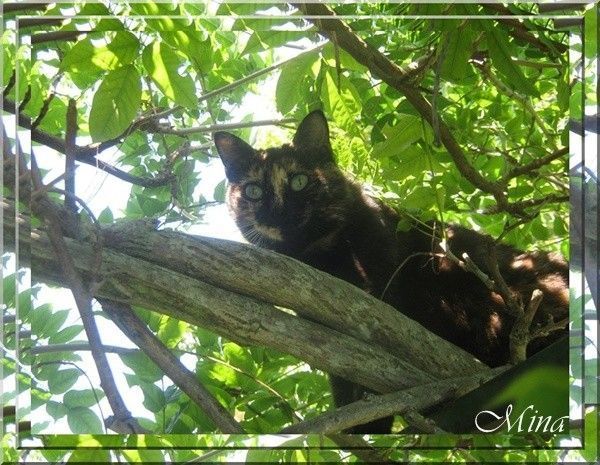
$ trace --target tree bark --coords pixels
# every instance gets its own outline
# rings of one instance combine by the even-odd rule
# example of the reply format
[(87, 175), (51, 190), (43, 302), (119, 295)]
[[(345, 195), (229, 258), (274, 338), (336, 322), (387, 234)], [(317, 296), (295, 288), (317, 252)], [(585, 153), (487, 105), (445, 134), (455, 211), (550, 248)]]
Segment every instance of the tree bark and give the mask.
[[(95, 251), (91, 233), (82, 223), (76, 228), (73, 221), (64, 221), (67, 246), (80, 273), (85, 277), (94, 274), (102, 279), (95, 292), (96, 296), (153, 310), (211, 330), (239, 343), (265, 345), (293, 355), (318, 368), (381, 392), (389, 392), (420, 385), (442, 378), (487, 371), (487, 367), (462, 350), (441, 339), (387, 305), (351, 285), (287, 257), (247, 245), (220, 240), (189, 236), (171, 231), (157, 231), (138, 222), (104, 231), (101, 268), (94, 271)], [(30, 249), (31, 257), (19, 257), (31, 261), (33, 280), (64, 284), (62, 274), (45, 233), (20, 228), (21, 251)], [(5, 223), (4, 230), (8, 245), (14, 241), (15, 224)], [(14, 217), (14, 204), (6, 199), (2, 201), (5, 218)], [(274, 305), (292, 309), (308, 320), (278, 309)], [(20, 214), (17, 220), (27, 226), (29, 218)], [(44, 208), (61, 208), (46, 204)], [(63, 211), (61, 217), (69, 214)]]

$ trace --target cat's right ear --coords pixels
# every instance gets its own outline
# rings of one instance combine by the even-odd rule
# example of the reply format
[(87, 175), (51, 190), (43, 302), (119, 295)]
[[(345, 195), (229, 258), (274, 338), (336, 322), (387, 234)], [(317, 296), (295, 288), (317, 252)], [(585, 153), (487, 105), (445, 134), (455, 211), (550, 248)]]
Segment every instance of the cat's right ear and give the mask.
[(236, 181), (244, 175), (249, 166), (251, 161), (255, 156), (255, 150), (247, 143), (238, 137), (227, 132), (214, 132), (213, 139), (218, 153), (224, 165), (227, 177), (229, 181)]

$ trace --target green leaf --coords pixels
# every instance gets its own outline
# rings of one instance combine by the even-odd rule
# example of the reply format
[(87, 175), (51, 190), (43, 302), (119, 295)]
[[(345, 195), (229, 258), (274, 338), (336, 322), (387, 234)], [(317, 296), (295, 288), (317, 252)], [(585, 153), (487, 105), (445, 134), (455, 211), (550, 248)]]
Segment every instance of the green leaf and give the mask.
[(60, 66), (61, 70), (79, 73), (89, 73), (90, 69), (103, 70), (113, 70), (120, 66), (132, 63), (138, 53), (140, 44), (136, 36), (127, 31), (118, 31), (115, 35), (111, 42), (103, 46), (95, 46), (93, 43), (93, 37), (88, 36), (74, 45), (65, 55)]
[(162, 315), (161, 318), (157, 335), (162, 342), (168, 347), (171, 348), (175, 347), (185, 334), (189, 325), (182, 321)]
[(222, 181), (218, 183), (214, 190), (213, 196), (216, 201), (225, 202), (226, 184), (225, 180), (222, 180)]
[(208, 73), (211, 69), (213, 64), (213, 50), (210, 38), (202, 41), (198, 36), (200, 32), (194, 31), (187, 31), (179, 30), (170, 32), (161, 32), (161, 36), (163, 40), (174, 48), (184, 53), (187, 57), (197, 69), (204, 73)]
[(494, 66), (506, 80), (506, 84), (517, 92), (533, 96), (538, 96), (538, 92), (534, 86), (525, 76), (519, 67), (513, 62), (510, 47), (507, 41), (507, 35), (504, 35), (488, 21), (482, 21), (483, 28), (486, 32), (486, 37), (489, 53)]
[(121, 135), (134, 119), (140, 106), (141, 100), (141, 83), (139, 74), (133, 65), (127, 65), (110, 72), (106, 75), (94, 96), (90, 113), (89, 122), (90, 135), (95, 142), (102, 142)]
[(83, 325), (74, 325), (62, 329), (49, 337), (49, 344), (62, 344), (71, 341), (83, 331)]
[(266, 31), (254, 31), (247, 42), (245, 47), (241, 54), (241, 55), (254, 54), (264, 50), (279, 47), (289, 42), (301, 40), (306, 38), (306, 32), (302, 31), (282, 30), (268, 30)]
[(356, 120), (361, 111), (361, 99), (353, 84), (343, 75), (339, 76), (339, 81), (340, 85), (338, 89), (338, 77), (336, 69), (328, 68), (322, 90), (324, 102), (329, 113), (340, 127), (352, 135), (360, 136), (361, 131)]
[(163, 374), (161, 370), (142, 352), (134, 352), (136, 353), (120, 354), (121, 359), (126, 366), (133, 370), (136, 376), (143, 381), (150, 383), (156, 382), (162, 378)]
[(48, 380), (48, 386), (50, 393), (55, 394), (60, 394), (65, 392), (71, 388), (77, 381), (79, 377), (80, 373), (78, 369), (72, 368), (57, 370)]
[(135, 194), (139, 205), (145, 215), (150, 217), (155, 216), (163, 212), (169, 205), (170, 201), (165, 201), (161, 200), (142, 194)]
[(302, 55), (287, 63), (283, 66), (276, 87), (276, 102), (277, 110), (283, 114), (289, 113), (300, 101), (300, 97), (302, 92), (303, 83), (314, 81), (315, 75), (312, 71), (312, 67), (317, 61), (319, 56), (316, 51)]
[(114, 222), (114, 218), (111, 209), (107, 206), (100, 214), (98, 217), (98, 222), (102, 224), (111, 224)]
[(447, 43), (445, 55), (441, 65), (440, 74), (442, 78), (455, 82), (460, 81), (466, 76), (469, 65), (468, 61), (471, 55), (473, 44), (473, 32), (467, 23), (464, 27), (450, 30), (446, 37)]
[(372, 153), (372, 157), (377, 158), (386, 158), (397, 155), (401, 158), (403, 151), (413, 144), (423, 136), (422, 124), (420, 118), (407, 114), (399, 114), (397, 117), (398, 122), (392, 127), (387, 126), (382, 132), (387, 136), (386, 140), (374, 145)]
[(46, 409), (49, 415), (56, 420), (60, 419), (66, 415), (68, 411), (67, 407), (61, 403), (55, 401), (49, 400), (46, 404)]
[(86, 390), (71, 390), (65, 393), (63, 397), (63, 402), (65, 406), (69, 408), (84, 407), (91, 407), (97, 404), (96, 396), (100, 400), (103, 396), (103, 392), (97, 391), (95, 396), (93, 391), (90, 389)]
[(101, 421), (95, 413), (91, 409), (84, 407), (78, 407), (71, 409), (67, 412), (67, 421), (72, 433), (79, 434), (100, 434), (104, 432)]
[(69, 314), (69, 310), (61, 310), (51, 314), (46, 321), (44, 325), (37, 334), (42, 337), (49, 337), (55, 334), (65, 322)]
[(166, 97), (187, 108), (196, 108), (197, 104), (197, 100), (194, 82), (190, 76), (186, 74), (182, 74), (181, 67), (185, 66), (185, 61), (167, 45), (160, 42), (154, 42), (145, 48), (142, 54), (142, 59), (144, 66), (152, 79)]

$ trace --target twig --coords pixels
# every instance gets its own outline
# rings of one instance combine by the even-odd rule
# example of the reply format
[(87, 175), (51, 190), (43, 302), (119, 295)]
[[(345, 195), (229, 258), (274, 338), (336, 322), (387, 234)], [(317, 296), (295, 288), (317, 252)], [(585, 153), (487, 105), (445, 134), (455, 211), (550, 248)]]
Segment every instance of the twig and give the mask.
[(498, 205), (493, 206), (485, 210), (484, 213), (489, 214), (494, 214), (502, 211), (506, 211), (506, 208), (517, 211), (523, 216), (525, 220), (530, 220), (537, 215), (538, 212), (524, 214), (526, 208), (529, 208), (552, 203), (560, 203), (569, 201), (569, 195), (551, 194), (544, 197), (533, 199), (529, 199), (508, 204), (508, 207), (503, 209)]
[[(39, 209), (37, 202), (32, 202), (32, 209), (38, 215), (46, 220), (47, 226), (47, 233), (53, 248), (77, 305), (88, 340), (92, 349), (92, 354), (97, 367), (101, 385), (106, 395), (115, 416), (115, 422), (111, 428), (118, 432), (124, 433), (128, 432), (139, 433), (145, 432), (131, 415), (124, 403), (119, 393), (111, 372), (106, 355), (102, 350), (102, 345), (99, 333), (94, 318), (91, 302), (91, 293), (84, 287), (83, 282), (76, 269), (72, 258), (69, 253), (62, 234), (60, 223), (52, 210), (44, 209)], [(33, 185), (36, 190), (43, 189), (43, 185), (34, 154), (31, 153), (31, 172)]]
[(510, 359), (513, 364), (521, 362), (525, 360), (527, 347), (531, 339), (530, 332), (530, 326), (543, 297), (543, 293), (538, 289), (534, 289), (529, 303), (524, 312), (518, 316), (514, 323), (509, 336)]
[(198, 127), (194, 127), (178, 129), (174, 129), (166, 125), (159, 124), (148, 128), (148, 132), (177, 135), (182, 136), (195, 133), (209, 133), (218, 131), (252, 127), (272, 125), (281, 125), (294, 123), (298, 122), (294, 119), (288, 117), (287, 119), (275, 120), (263, 120), (247, 122), (217, 124)]
[[(90, 351), (91, 349), (89, 343), (67, 343), (63, 344), (58, 344), (39, 346), (34, 346), (27, 349), (31, 354), (39, 354), (57, 352), (67, 352), (71, 353), (79, 351)], [(121, 355), (130, 354), (139, 352), (138, 349), (118, 347), (119, 346), (106, 345), (102, 345), (102, 351), (109, 353), (115, 353)]]
[[(145, 178), (133, 175), (102, 161), (94, 158), (101, 152), (120, 143), (120, 139), (116, 138), (97, 145), (86, 146), (84, 147), (77, 146), (75, 150), (77, 161), (96, 167), (118, 178), (130, 183), (144, 187), (156, 187), (166, 185), (172, 181), (173, 177), (170, 173), (165, 174), (152, 178)], [(4, 110), (10, 113), (18, 116), (18, 124), (23, 127), (30, 130), (31, 137), (32, 141), (39, 143), (59, 152), (65, 154), (66, 149), (64, 140), (44, 132), (32, 127), (30, 118), (16, 111), (14, 103), (6, 98), (4, 101)]]
[(230, 414), (210, 393), (203, 385), (199, 383), (195, 375), (188, 370), (184, 366), (147, 327), (137, 316), (129, 305), (121, 304), (105, 299), (98, 299), (104, 310), (124, 333), (168, 376), (172, 379), (175, 384), (209, 417), (222, 432), (232, 434), (245, 432)]
[[(296, 59), (307, 54), (317, 51), (323, 48), (327, 44), (324, 43), (307, 50), (291, 58), (280, 61), (266, 68), (261, 69), (229, 84), (205, 93), (198, 98), (198, 104), (213, 97), (230, 91), (265, 74), (267, 74)], [(147, 117), (146, 119), (160, 119), (166, 117), (182, 108), (179, 104), (176, 106), (171, 108)]]
[(569, 147), (563, 147), (552, 152), (531, 162), (526, 165), (516, 167), (512, 169), (504, 176), (503, 180), (508, 180), (514, 178), (523, 174), (526, 174), (536, 170), (563, 156), (567, 155), (569, 152)]
[(529, 341), (539, 338), (547, 336), (553, 332), (564, 329), (569, 323), (569, 318), (567, 317), (557, 322), (551, 321), (551, 322), (532, 331), (529, 337)]
[(388, 281), (379, 298), (380, 300), (384, 300), (385, 295), (389, 287), (403, 267), (413, 258), (417, 256), (434, 256), (436, 255), (430, 252), (417, 252), (410, 255), (405, 259), (403, 261), (394, 271), (390, 277)]
[(451, 251), (449, 246), (444, 243), (440, 243), (440, 247), (444, 250), (446, 257), (456, 264), (465, 271), (473, 273), (477, 277), (478, 277), (483, 284), (490, 290), (495, 288), (495, 282), (475, 264), (465, 251), (462, 255), (463, 260), (461, 260)]

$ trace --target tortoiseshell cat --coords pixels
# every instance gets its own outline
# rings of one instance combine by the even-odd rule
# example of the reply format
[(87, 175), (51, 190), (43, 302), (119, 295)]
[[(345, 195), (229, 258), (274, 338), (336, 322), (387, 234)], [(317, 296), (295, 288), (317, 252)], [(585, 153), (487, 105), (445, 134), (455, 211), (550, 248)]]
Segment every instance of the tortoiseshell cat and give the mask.
[[(229, 182), (227, 198), (230, 211), (244, 236), (249, 242), (295, 258), (353, 284), (386, 301), (433, 332), (468, 351), (490, 366), (498, 366), (508, 362), (508, 335), (512, 322), (499, 295), (487, 289), (477, 277), (465, 271), (443, 256), (438, 235), (422, 226), (406, 232), (397, 232), (398, 215), (395, 211), (367, 196), (358, 185), (346, 178), (336, 165), (329, 139), (328, 125), (322, 111), (312, 111), (300, 124), (291, 145), (257, 151), (240, 138), (225, 132), (214, 133), (214, 140)], [(534, 322), (543, 322), (550, 314), (556, 319), (565, 317), (568, 311), (568, 265), (561, 257), (544, 253), (526, 253), (501, 244), (496, 247), (500, 270), (508, 285), (528, 303), (533, 289), (538, 288), (545, 294)], [(457, 257), (466, 252), (485, 273), (488, 269), (486, 255), (486, 236), (457, 226), (448, 226), (446, 230), (447, 244)], [(334, 376), (330, 377), (335, 404), (341, 406), (360, 399), (368, 390)], [(392, 417), (352, 428), (353, 433), (390, 433)], [(537, 340), (536, 346), (529, 345), (532, 353), (549, 342)]]

